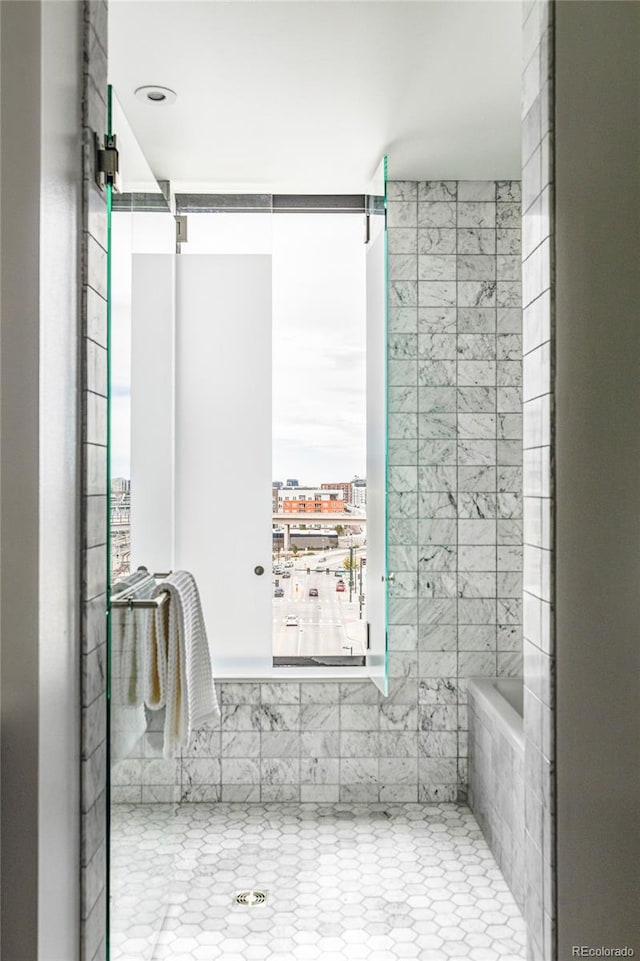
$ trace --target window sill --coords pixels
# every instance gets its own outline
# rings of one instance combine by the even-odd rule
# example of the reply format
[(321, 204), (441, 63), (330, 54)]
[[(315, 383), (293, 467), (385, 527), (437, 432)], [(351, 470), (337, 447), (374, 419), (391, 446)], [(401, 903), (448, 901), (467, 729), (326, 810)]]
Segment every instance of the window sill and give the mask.
[(340, 669), (345, 669), (349, 671), (354, 668), (366, 666), (366, 659), (364, 655), (355, 656), (351, 655), (323, 656), (294, 656), (290, 657), (280, 656), (273, 656), (273, 664), (274, 668), (280, 669), (288, 667), (300, 668), (301, 667), (313, 670), (326, 667)]
[(365, 667), (278, 667), (258, 665), (249, 665), (235, 664), (213, 669), (214, 681), (221, 682), (261, 681), (267, 682), (288, 681), (348, 681), (369, 679), (369, 670)]

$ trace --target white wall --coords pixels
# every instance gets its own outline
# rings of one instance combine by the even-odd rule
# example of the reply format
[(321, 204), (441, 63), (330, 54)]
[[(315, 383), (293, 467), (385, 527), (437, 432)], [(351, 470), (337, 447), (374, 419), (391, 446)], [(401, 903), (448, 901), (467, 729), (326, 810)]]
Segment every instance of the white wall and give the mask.
[(1, 493), (2, 789), (2, 957), (43, 961), (76, 961), (79, 941), (79, 767), (78, 532), (77, 373), (78, 351), (78, 251), (81, 171), (80, 104), (82, 4), (74, 2), (2, 3), (2, 155), (1, 344), (2, 348)]
[(78, 248), (81, 219), (81, 176), (78, 122), (81, 77), (82, 3), (46, 0), (42, 5), (40, 296), (40, 342), (39, 507), (40, 511), (39, 576), (39, 758), (38, 961), (71, 961), (79, 947), (78, 871), (79, 749), (77, 732), (79, 699), (77, 501), (79, 458), (77, 424), (79, 279)]
[(558, 958), (570, 958), (573, 944), (640, 949), (638, 799), (640, 795), (638, 760), (640, 641), (640, 392), (637, 380), (640, 363), (640, 271), (640, 6), (623, 2), (556, 3), (555, 45), (556, 283), (556, 481), (557, 487), (556, 554), (557, 710), (556, 719)]

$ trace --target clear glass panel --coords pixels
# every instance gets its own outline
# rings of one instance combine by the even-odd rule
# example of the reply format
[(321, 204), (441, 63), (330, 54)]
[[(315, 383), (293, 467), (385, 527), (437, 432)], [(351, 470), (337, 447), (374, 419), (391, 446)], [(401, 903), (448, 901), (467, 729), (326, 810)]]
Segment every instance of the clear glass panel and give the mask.
[(364, 664), (366, 633), (366, 356), (363, 225), (361, 215), (328, 213), (278, 215), (274, 220), (273, 401), (273, 651), (275, 666)]
[[(144, 409), (144, 397), (132, 395), (132, 377), (140, 364), (151, 368), (148, 346), (141, 343), (135, 298), (135, 259), (162, 250), (172, 258), (175, 245), (174, 219), (113, 92), (109, 87), (109, 134), (116, 133), (120, 162), (119, 192), (108, 186), (108, 353), (109, 361), (108, 454), (109, 523), (108, 548), (109, 585), (108, 662), (109, 760), (110, 778), (108, 816), (108, 957), (113, 961), (132, 956), (124, 946), (136, 929), (136, 957), (143, 961), (151, 959), (166, 911), (173, 869), (171, 841), (174, 819), (174, 787), (161, 752), (159, 717), (142, 706), (139, 664), (148, 611), (119, 606), (125, 589), (138, 599), (148, 597), (154, 584), (153, 578), (132, 574), (138, 562), (147, 564), (152, 572), (161, 557), (160, 570), (168, 570), (166, 554), (135, 559), (136, 509), (139, 514), (147, 492), (136, 483), (136, 460), (131, 456), (132, 436), (143, 419), (150, 431), (159, 420)], [(148, 820), (153, 822), (154, 850), (141, 847), (131, 829), (132, 818), (144, 811), (145, 801), (160, 802), (145, 810)], [(172, 317), (173, 303), (166, 287), (157, 302), (167, 316)], [(160, 533), (167, 530), (160, 514), (155, 523)]]
[(384, 695), (388, 694), (387, 614), (388, 603), (387, 494), (387, 248), (386, 213), (386, 157), (384, 157), (373, 179), (367, 201), (368, 241), (366, 245), (367, 399), (367, 483), (368, 517), (367, 545), (368, 613), (369, 646), (367, 660), (370, 677)]

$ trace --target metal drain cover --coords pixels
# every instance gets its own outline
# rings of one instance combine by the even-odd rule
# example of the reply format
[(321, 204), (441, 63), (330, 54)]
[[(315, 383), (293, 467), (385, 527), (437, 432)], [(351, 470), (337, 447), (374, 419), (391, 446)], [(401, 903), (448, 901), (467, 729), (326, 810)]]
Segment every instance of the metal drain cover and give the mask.
[(239, 892), (234, 898), (234, 903), (246, 906), (256, 906), (266, 903), (267, 897), (267, 893), (263, 891), (253, 890)]

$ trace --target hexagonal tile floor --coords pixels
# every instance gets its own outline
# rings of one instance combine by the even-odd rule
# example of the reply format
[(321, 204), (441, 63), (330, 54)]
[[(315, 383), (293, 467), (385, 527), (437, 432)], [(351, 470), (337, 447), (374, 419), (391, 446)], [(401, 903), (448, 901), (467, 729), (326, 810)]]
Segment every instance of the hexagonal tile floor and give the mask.
[[(271, 804), (219, 804), (114, 806), (112, 821), (112, 961), (337, 961), (398, 961), (415, 958), (421, 961), (524, 961), (524, 921), (471, 812), (465, 806), (402, 804)], [(237, 893), (257, 890), (266, 894), (265, 904), (236, 904)]]

